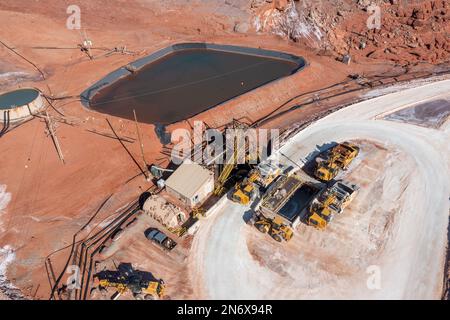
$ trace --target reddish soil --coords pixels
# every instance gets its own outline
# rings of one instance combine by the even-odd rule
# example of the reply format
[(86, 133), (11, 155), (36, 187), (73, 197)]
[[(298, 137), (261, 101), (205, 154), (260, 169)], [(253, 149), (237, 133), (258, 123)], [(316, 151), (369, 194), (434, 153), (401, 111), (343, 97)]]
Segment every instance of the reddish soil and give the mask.
[[(420, 63), (440, 63), (450, 61), (450, 3), (445, 0), (406, 1), (402, 0), (346, 0), (312, 1), (296, 0), (295, 5), (299, 15), (299, 23), (303, 24), (303, 31), (312, 29), (307, 26), (317, 26), (321, 29), (322, 37), (320, 41), (312, 41), (315, 37), (299, 37), (294, 31), (290, 36), (300, 43), (305, 42), (311, 46), (323, 49), (338, 57), (348, 54), (359, 61), (366, 60), (390, 61), (403, 66), (414, 65)], [(266, 14), (279, 17), (279, 12), (288, 12), (289, 1), (283, 0), (272, 1), (264, 0), (253, 0), (254, 13), (259, 16)], [(281, 15), (274, 23), (271, 19), (269, 31), (276, 33), (283, 33), (286, 28), (292, 28), (287, 20), (283, 20)], [(372, 22), (378, 22), (373, 19), (375, 11), (371, 9), (371, 4), (379, 7), (379, 26), (367, 28), (376, 25)]]
[[(0, 5), (0, 40), (34, 63), (45, 74), (45, 79), (36, 81), (41, 77), (35, 68), (0, 45), (0, 72), (22, 71), (28, 74), (19, 84), (11, 79), (1, 84), (2, 90), (33, 86), (54, 97), (75, 97), (53, 101), (55, 106), (73, 125), (57, 122), (57, 133), (65, 159), (65, 164), (60, 162), (51, 138), (46, 135), (44, 121), (37, 117), (0, 137), (2, 156), (0, 168), (0, 182), (13, 197), (1, 218), (5, 231), (0, 236), (0, 247), (9, 245), (15, 248), (16, 260), (9, 266), (7, 277), (29, 298), (48, 299), (50, 291), (48, 276), (44, 266), (45, 256), (70, 244), (74, 233), (83, 225), (109, 195), (115, 194), (107, 209), (103, 210), (95, 222), (99, 221), (135, 198), (151, 185), (140, 175), (141, 171), (121, 144), (115, 139), (92, 133), (86, 130), (112, 134), (105, 115), (86, 110), (76, 97), (85, 89), (108, 73), (138, 58), (174, 43), (191, 41), (241, 45), (283, 51), (304, 56), (310, 65), (303, 71), (253, 91), (199, 115), (189, 121), (202, 120), (212, 127), (221, 127), (235, 117), (252, 122), (265, 116), (294, 96), (338, 83), (348, 79), (349, 74), (382, 74), (394, 68), (396, 63), (378, 60), (374, 53), (367, 59), (358, 59), (349, 66), (339, 62), (331, 55), (317, 55), (318, 51), (276, 36), (251, 32), (245, 34), (233, 32), (235, 19), (226, 12), (216, 10), (216, 2), (203, 6), (196, 2), (186, 5), (181, 1), (168, 1), (161, 5), (145, 1), (80, 1), (82, 25), (95, 48), (111, 48), (123, 46), (136, 54), (99, 57), (106, 52), (101, 49), (92, 50), (97, 59), (91, 60), (76, 47), (81, 41), (80, 31), (66, 29), (66, 9), (70, 2), (63, 0), (56, 0), (49, 4), (33, 1), (3, 0)], [(152, 125), (140, 124), (147, 163), (167, 164), (167, 158)], [(325, 103), (298, 110), (266, 125), (279, 127), (294, 123), (328, 109), (335, 101), (329, 104)], [(134, 122), (108, 116), (118, 135), (137, 139)], [(69, 251), (63, 250), (52, 256), (53, 267), (57, 276), (67, 259)], [(123, 142), (142, 168), (139, 145), (137, 141), (133, 143)], [(440, 62), (445, 56), (445, 51), (437, 51), (438, 57), (420, 53), (421, 58), (433, 63)], [(416, 50), (425, 50), (429, 44), (442, 46), (442, 40), (430, 39)], [(181, 127), (189, 128), (187, 121), (169, 126), (168, 131)], [(55, 117), (62, 117), (49, 107), (48, 112)], [(352, 94), (347, 99), (355, 98), (358, 94)], [(374, 44), (374, 50), (382, 50)]]
[(412, 65), (425, 62), (430, 63), (444, 62), (450, 60), (450, 43), (449, 39), (450, 29), (450, 4), (444, 0), (409, 1), (389, 0), (380, 4), (381, 10), (381, 29), (368, 30), (360, 21), (366, 21), (368, 16), (367, 12), (352, 13), (350, 17), (344, 19), (337, 29), (344, 33), (341, 39), (337, 36), (334, 42), (336, 47), (340, 49), (342, 54), (346, 49), (352, 56), (380, 60), (389, 60), (401, 65)]

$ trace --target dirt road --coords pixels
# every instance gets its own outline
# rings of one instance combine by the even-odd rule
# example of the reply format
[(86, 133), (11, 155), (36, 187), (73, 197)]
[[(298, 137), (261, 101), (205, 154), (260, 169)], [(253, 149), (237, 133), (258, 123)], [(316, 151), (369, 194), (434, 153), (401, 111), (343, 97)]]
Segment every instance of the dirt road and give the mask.
[[(280, 245), (243, 222), (243, 214), (249, 209), (229, 202), (215, 214), (204, 220), (196, 236), (193, 246), (194, 253), (191, 257), (192, 279), (205, 298), (222, 299), (274, 299), (317, 298), (396, 299), (441, 298), (448, 221), (450, 181), (450, 152), (448, 143), (450, 136), (450, 123), (448, 119), (439, 129), (383, 120), (387, 114), (416, 104), (449, 97), (450, 80), (436, 83), (387, 95), (350, 106), (318, 121), (294, 137), (281, 151), (295, 161), (302, 161), (317, 147), (332, 141), (355, 140), (379, 152), (363, 150), (344, 178), (358, 183), (361, 187), (360, 193), (348, 209), (334, 220), (324, 233), (302, 224), (291, 242)], [(374, 286), (372, 281), (375, 273), (380, 284)]]

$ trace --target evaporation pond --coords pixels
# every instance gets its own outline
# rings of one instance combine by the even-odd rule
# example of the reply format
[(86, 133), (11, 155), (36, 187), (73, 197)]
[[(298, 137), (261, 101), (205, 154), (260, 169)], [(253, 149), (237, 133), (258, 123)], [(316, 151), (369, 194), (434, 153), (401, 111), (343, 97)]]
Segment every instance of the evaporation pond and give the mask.
[(140, 122), (170, 124), (193, 116), (228, 100), (281, 77), (287, 76), (297, 71), (302, 66), (292, 61), (269, 57), (224, 51), (204, 49), (189, 49), (176, 51), (146, 65), (138, 71), (123, 78), (102, 89), (90, 99), (90, 107), (97, 111), (128, 119), (133, 119), (133, 109), (135, 109)]

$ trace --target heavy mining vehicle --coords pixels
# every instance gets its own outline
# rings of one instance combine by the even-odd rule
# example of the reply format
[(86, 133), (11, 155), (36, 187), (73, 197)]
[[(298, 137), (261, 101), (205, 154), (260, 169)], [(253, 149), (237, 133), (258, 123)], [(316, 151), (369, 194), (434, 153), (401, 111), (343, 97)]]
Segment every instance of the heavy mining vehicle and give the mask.
[(239, 203), (242, 205), (247, 205), (256, 198), (258, 188), (255, 182), (259, 178), (259, 174), (255, 170), (250, 176), (240, 183), (236, 184), (232, 197), (231, 196), (232, 201)]
[(259, 231), (263, 233), (268, 233), (272, 238), (278, 242), (287, 241), (291, 239), (293, 235), (293, 231), (290, 227), (286, 225), (280, 217), (269, 218), (265, 217), (261, 214), (259, 214), (254, 224)]
[(231, 199), (235, 202), (239, 203), (243, 205), (247, 205), (257, 197), (260, 186), (263, 189), (267, 188), (274, 180), (280, 176), (281, 172), (281, 168), (269, 162), (259, 164), (256, 168), (251, 171), (248, 178), (244, 179), (241, 183), (237, 183), (234, 189)]
[(334, 214), (340, 214), (344, 209), (353, 199), (358, 189), (357, 185), (352, 185), (345, 183), (342, 181), (337, 181), (328, 187), (314, 200), (312, 202), (309, 208), (309, 213), (307, 221), (308, 224), (315, 227), (320, 230), (324, 230), (334, 217)]
[(349, 165), (358, 155), (360, 150), (358, 146), (349, 142), (344, 142), (340, 144), (339, 144), (332, 149), (332, 154), (336, 156), (334, 161), (341, 169), (346, 170)]
[(359, 153), (359, 147), (349, 142), (343, 142), (333, 147), (327, 154), (326, 159), (322, 160), (317, 163), (317, 167), (314, 173), (316, 178), (322, 181), (329, 181), (335, 178), (341, 169), (346, 170), (352, 161), (356, 158)]
[(112, 287), (118, 291), (110, 298), (116, 300), (124, 293), (129, 290), (130, 290), (134, 297), (139, 300), (145, 299), (146, 300), (151, 300), (156, 298), (160, 298), (164, 295), (165, 285), (163, 279), (154, 279), (150, 272), (135, 270), (132, 268), (131, 264), (125, 263), (119, 264), (118, 271), (102, 271), (94, 275), (94, 280), (100, 289)]
[(323, 181), (329, 181), (335, 178), (339, 172), (340, 168), (337, 163), (335, 163), (333, 159), (326, 159), (328, 160), (320, 161), (317, 165), (317, 167), (314, 173), (315, 177), (320, 180)]
[(333, 217), (333, 212), (328, 205), (334, 202), (334, 197), (328, 197), (324, 203), (312, 203), (310, 207), (309, 216), (307, 220), (308, 224), (320, 230), (324, 230), (331, 221)]

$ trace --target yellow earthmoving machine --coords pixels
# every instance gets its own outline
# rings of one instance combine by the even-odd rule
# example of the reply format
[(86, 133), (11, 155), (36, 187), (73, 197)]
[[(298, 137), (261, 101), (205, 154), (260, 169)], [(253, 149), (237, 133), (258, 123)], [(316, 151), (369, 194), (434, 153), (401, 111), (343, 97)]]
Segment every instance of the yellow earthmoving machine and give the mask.
[(310, 206), (309, 216), (307, 220), (308, 224), (320, 230), (324, 230), (331, 221), (333, 217), (334, 211), (329, 207), (336, 201), (336, 197), (333, 195), (331, 195), (326, 198), (324, 202), (322, 203), (313, 202)]
[(157, 298), (161, 298), (164, 294), (165, 287), (163, 279), (155, 280), (151, 274), (152, 273), (136, 270), (134, 270), (130, 264), (126, 263), (119, 264), (118, 271), (102, 271), (94, 275), (94, 280), (100, 289), (111, 287), (115, 288), (118, 291), (110, 298), (116, 300), (124, 293), (129, 290), (130, 290), (135, 298), (139, 300), (145, 299), (146, 300), (151, 300)]
[(310, 204), (309, 211), (309, 215), (307, 221), (308, 224), (317, 228), (317, 229), (324, 230), (335, 214), (340, 214), (348, 205), (353, 199), (358, 189), (359, 188), (355, 185), (348, 184), (342, 181), (337, 181), (330, 186), (329, 186)]
[(337, 163), (335, 163), (333, 158), (323, 161), (319, 162), (316, 169), (314, 173), (316, 178), (322, 181), (329, 181), (335, 178), (339, 172), (340, 168)]
[(233, 201), (239, 203), (243, 205), (247, 205), (254, 200), (257, 194), (258, 187), (255, 185), (255, 181), (259, 179), (259, 174), (257, 171), (253, 171), (248, 178), (244, 179), (241, 183), (236, 184), (233, 194), (231, 198)]
[(247, 205), (256, 198), (259, 190), (259, 187), (263, 188), (267, 188), (274, 180), (280, 176), (281, 172), (281, 168), (270, 163), (262, 163), (255, 169), (250, 172), (249, 177), (245, 179), (240, 183), (236, 184), (233, 194), (231, 198), (233, 201), (239, 203), (243, 205)]
[(254, 183), (248, 182), (243, 182), (241, 183), (236, 185), (234, 192), (231, 198), (232, 200), (233, 201), (245, 206), (249, 204), (250, 202), (254, 200), (257, 194), (257, 188)]
[(341, 169), (346, 170), (349, 165), (358, 155), (360, 150), (358, 146), (349, 142), (344, 142), (340, 144), (339, 144), (332, 149), (332, 154), (336, 156), (334, 161)]
[(335, 178), (341, 169), (346, 170), (352, 161), (356, 158), (359, 153), (359, 147), (354, 144), (348, 142), (344, 142), (333, 147), (328, 153), (327, 159), (322, 161), (318, 162), (315, 172), (315, 177), (322, 181), (329, 181)]
[(327, 207), (315, 206), (317, 207), (312, 207), (310, 211), (310, 216), (309, 216), (307, 221), (308, 225), (312, 226), (320, 230), (324, 230), (332, 219), (332, 211)]
[(256, 222), (254, 224), (259, 231), (263, 233), (268, 233), (272, 238), (278, 242), (289, 241), (293, 236), (293, 230), (283, 222), (282, 218), (277, 216), (272, 219), (267, 218), (260, 214), (257, 218)]

